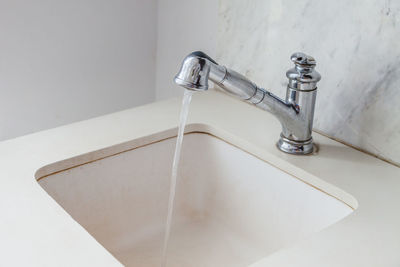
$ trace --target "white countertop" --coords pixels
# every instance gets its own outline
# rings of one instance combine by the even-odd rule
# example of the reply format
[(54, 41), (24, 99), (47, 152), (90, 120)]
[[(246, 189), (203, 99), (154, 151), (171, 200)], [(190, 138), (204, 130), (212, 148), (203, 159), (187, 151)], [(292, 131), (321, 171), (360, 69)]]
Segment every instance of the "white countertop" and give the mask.
[[(286, 154), (276, 149), (275, 144), (280, 134), (280, 124), (273, 116), (257, 108), (215, 91), (195, 94), (191, 107), (187, 132), (194, 131), (208, 132), (233, 144), (341, 200), (356, 210), (352, 214), (330, 227), (290, 247), (278, 251), (253, 265), (258, 266), (400, 266), (400, 168), (363, 153), (316, 133), (312, 134), (320, 150), (312, 156), (295, 156)], [(6, 141), (0, 143), (0, 266), (120, 266), (121, 264), (76, 222), (40, 187), (35, 178), (52, 171), (44, 166), (71, 158), (84, 154), (89, 156), (81, 156), (76, 160), (90, 160), (93, 155), (101, 156), (126, 146), (132, 147), (155, 140), (176, 135), (181, 99), (170, 99), (96, 118)]]

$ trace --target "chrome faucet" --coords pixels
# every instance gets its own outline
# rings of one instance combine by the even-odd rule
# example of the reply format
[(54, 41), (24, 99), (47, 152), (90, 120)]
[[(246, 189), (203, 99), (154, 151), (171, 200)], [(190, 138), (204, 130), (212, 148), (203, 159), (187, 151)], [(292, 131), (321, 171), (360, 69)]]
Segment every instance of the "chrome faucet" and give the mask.
[(280, 150), (292, 154), (308, 154), (313, 152), (312, 127), (313, 121), (317, 88), (317, 83), (321, 78), (320, 74), (314, 70), (316, 63), (314, 58), (303, 53), (294, 53), (291, 58), (295, 65), (295, 67), (287, 71), (286, 75), (289, 80), (286, 93), (286, 99), (282, 100), (268, 91), (259, 87), (242, 75), (219, 64), (203, 52), (198, 51), (190, 54), (185, 58), (179, 72), (174, 79), (175, 83), (184, 87), (189, 90), (204, 91), (208, 89), (208, 78), (221, 88), (226, 91), (241, 99), (251, 103), (262, 109), (270, 112), (278, 118), (282, 126), (282, 131), (277, 145)]

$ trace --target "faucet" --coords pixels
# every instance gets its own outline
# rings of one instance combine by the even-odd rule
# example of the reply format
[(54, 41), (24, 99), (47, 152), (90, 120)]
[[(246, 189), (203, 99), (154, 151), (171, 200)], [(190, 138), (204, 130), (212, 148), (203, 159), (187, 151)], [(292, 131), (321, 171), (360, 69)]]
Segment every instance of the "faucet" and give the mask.
[(302, 155), (312, 153), (314, 148), (312, 136), (312, 129), (317, 89), (317, 83), (321, 78), (320, 74), (314, 70), (316, 63), (314, 58), (303, 53), (295, 53), (290, 57), (295, 66), (286, 72), (286, 75), (289, 80), (286, 92), (286, 97), (284, 101), (265, 89), (259, 87), (254, 83), (242, 75), (219, 64), (203, 52), (197, 51), (185, 57), (179, 72), (175, 77), (174, 82), (187, 89), (197, 91), (206, 91), (208, 88), (208, 79), (212, 81), (222, 89), (235, 96), (275, 115), (282, 125), (282, 131), (277, 146), (281, 151), (291, 154)]

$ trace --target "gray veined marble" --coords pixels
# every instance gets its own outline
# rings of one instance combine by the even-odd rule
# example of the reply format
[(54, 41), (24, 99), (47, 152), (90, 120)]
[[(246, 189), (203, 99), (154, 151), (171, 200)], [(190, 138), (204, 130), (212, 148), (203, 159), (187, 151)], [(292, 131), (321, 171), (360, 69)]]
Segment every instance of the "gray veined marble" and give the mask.
[(322, 0), (254, 0), (250, 1), (236, 0), (220, 0), (219, 9), (218, 58), (223, 64), (243, 73), (258, 84), (281, 96), (285, 94), (287, 80), (284, 73), (292, 64), (289, 58), (292, 52), (301, 51), (316, 57), (318, 70), (322, 75), (318, 93), (314, 124), (315, 129), (332, 137), (344, 141), (400, 165), (400, 1), (378, 0), (330, 1)]

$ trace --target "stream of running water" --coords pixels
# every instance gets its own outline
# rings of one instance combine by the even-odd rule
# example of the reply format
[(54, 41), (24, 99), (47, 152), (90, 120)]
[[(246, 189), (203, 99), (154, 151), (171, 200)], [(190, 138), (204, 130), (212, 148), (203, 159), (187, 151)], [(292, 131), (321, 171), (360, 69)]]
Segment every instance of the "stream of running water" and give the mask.
[(182, 103), (178, 133), (176, 144), (175, 151), (172, 168), (170, 186), (170, 190), (168, 202), (168, 209), (163, 246), (161, 267), (165, 267), (167, 262), (167, 251), (171, 228), (171, 224), (173, 212), (175, 195), (177, 176), (179, 165), (182, 144), (184, 132), (185, 127), (189, 111), (190, 102), (194, 91), (189, 90), (185, 89)]

